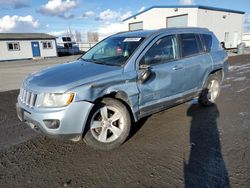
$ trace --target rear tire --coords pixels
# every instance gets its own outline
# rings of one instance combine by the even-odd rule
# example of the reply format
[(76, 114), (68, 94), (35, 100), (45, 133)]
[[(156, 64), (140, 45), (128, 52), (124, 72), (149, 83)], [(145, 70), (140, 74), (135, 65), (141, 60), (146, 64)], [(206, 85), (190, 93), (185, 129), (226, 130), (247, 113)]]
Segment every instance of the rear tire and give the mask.
[(88, 119), (87, 126), (87, 131), (84, 137), (84, 140), (87, 145), (95, 149), (108, 151), (113, 149), (121, 145), (125, 141), (129, 134), (131, 125), (131, 120), (130, 115), (127, 109), (123, 103), (118, 100), (111, 98), (104, 98), (101, 103), (95, 106), (92, 111)]
[(208, 79), (200, 95), (198, 100), (200, 105), (205, 106), (210, 106), (214, 104), (216, 99), (218, 98), (220, 93), (220, 89), (221, 79), (215, 74), (211, 74), (208, 78)]

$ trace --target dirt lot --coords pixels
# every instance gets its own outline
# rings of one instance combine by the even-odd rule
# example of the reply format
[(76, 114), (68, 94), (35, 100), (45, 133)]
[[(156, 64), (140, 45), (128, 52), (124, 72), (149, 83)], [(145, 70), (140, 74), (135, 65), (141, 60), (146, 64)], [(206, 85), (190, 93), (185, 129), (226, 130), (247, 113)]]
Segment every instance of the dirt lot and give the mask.
[(15, 103), (18, 91), (0, 92), (1, 103), (0, 110), (0, 187), (172, 187), (237, 187), (246, 188), (250, 186), (250, 55), (230, 57), (229, 74), (222, 87), (222, 91), (217, 104), (208, 108), (200, 107), (195, 100), (154, 115), (134, 125), (131, 135), (127, 142), (117, 149), (109, 152), (96, 151), (89, 148), (82, 142), (78, 143), (47, 138), (36, 134), (25, 125), (18, 121), (15, 114)]

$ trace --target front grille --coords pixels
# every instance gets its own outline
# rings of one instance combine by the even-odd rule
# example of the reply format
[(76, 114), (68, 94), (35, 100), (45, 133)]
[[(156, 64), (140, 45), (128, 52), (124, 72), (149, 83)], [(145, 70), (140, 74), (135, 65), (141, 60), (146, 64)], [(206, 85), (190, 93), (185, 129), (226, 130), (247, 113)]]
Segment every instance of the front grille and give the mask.
[(21, 87), (19, 95), (20, 101), (24, 104), (29, 107), (31, 107), (35, 106), (35, 103), (37, 98), (37, 94), (34, 93), (30, 91), (26, 90), (22, 88)]

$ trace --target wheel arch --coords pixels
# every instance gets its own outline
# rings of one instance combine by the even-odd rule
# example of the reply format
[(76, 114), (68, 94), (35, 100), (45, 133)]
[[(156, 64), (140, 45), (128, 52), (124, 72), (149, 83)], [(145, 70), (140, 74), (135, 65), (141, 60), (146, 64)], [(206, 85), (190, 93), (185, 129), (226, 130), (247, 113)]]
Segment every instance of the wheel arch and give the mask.
[(224, 78), (224, 73), (223, 68), (219, 68), (214, 70), (213, 70), (209, 73), (207, 75), (203, 81), (202, 88), (204, 88), (206, 84), (208, 79), (209, 79), (209, 76), (214, 74), (218, 76), (220, 79), (220, 81), (221, 83)]
[(107, 93), (102, 96), (98, 98), (94, 101), (94, 104), (100, 104), (100, 102), (101, 102), (103, 98), (112, 98), (120, 101), (127, 109), (130, 115), (131, 119), (132, 123), (133, 122), (137, 121), (137, 118), (131, 107), (131, 103), (128, 96), (126, 92), (122, 91), (112, 91), (109, 93)]
[(220, 79), (221, 82), (224, 78), (224, 72), (222, 68), (219, 68), (214, 70), (207, 76), (211, 76), (209, 75), (213, 74), (217, 75)]

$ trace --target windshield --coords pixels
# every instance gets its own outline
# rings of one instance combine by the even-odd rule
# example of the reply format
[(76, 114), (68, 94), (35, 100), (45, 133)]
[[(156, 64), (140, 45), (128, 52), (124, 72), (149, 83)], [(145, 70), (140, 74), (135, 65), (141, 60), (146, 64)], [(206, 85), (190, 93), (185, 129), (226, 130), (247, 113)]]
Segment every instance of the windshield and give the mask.
[(145, 38), (139, 37), (111, 37), (106, 39), (99, 43), (91, 49), (85, 54), (81, 57), (83, 60), (92, 62), (97, 63), (110, 65), (121, 66), (125, 64), (128, 59), (143, 40)]

